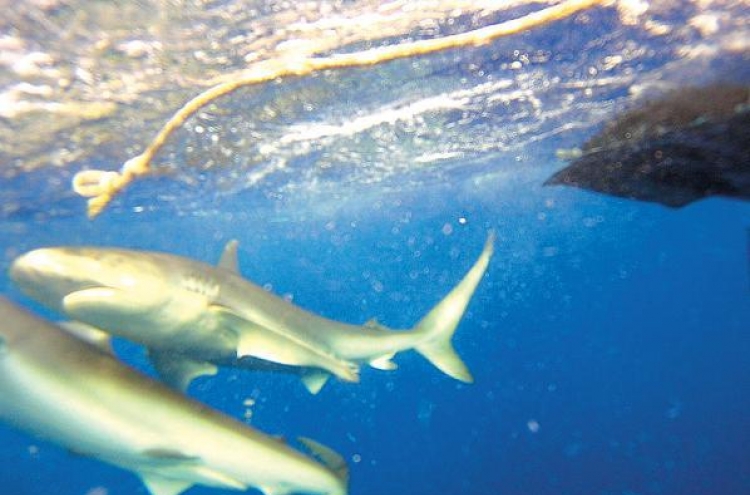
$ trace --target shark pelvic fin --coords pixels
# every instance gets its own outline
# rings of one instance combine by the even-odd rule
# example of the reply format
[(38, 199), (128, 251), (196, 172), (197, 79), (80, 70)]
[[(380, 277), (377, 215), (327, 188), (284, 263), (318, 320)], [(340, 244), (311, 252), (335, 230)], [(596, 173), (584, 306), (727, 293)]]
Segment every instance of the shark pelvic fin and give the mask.
[(348, 480), (348, 467), (343, 457), (332, 449), (316, 441), (306, 437), (298, 437), (298, 441), (302, 444), (318, 459), (327, 467), (335, 473), (339, 479), (345, 482)]
[(316, 395), (327, 382), (331, 375), (327, 372), (322, 370), (313, 369), (303, 373), (301, 379), (310, 394)]
[(147, 474), (141, 474), (141, 479), (152, 495), (177, 495), (190, 488), (194, 484), (189, 481), (167, 478), (151, 473)]
[(186, 391), (193, 379), (202, 376), (212, 376), (217, 374), (218, 370), (217, 366), (212, 363), (194, 360), (177, 353), (161, 351), (149, 349), (148, 354), (149, 359), (163, 381), (171, 387), (183, 392)]
[(453, 348), (451, 341), (455, 331), (480, 281), (485, 273), (494, 250), (495, 233), (490, 231), (482, 252), (476, 262), (459, 283), (417, 324), (415, 331), (424, 335), (424, 340), (416, 346), (416, 350), (420, 353), (435, 366), (446, 374), (458, 380), (468, 383), (473, 382), (473, 377), (466, 366)]
[(226, 245), (221, 256), (218, 266), (226, 270), (239, 274), (240, 273), (237, 253), (239, 242), (236, 240), (230, 240)]

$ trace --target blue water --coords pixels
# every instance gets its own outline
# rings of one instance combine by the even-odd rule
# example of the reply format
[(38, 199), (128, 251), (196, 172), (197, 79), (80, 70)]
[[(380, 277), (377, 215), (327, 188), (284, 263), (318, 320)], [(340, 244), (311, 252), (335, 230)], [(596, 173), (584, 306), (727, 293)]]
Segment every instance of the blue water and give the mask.
[[(213, 262), (226, 237), (236, 235), (242, 242), (240, 257), (243, 273), (256, 282), (271, 284), (278, 294), (292, 294), (297, 304), (330, 317), (358, 323), (372, 317), (394, 327), (410, 326), (455, 283), (472, 263), (489, 228), (496, 229), (499, 241), (494, 259), (456, 336), (456, 346), (476, 377), (475, 385), (461, 385), (440, 374), (414, 353), (399, 356), (395, 373), (364, 369), (361, 384), (331, 383), (316, 397), (310, 396), (293, 377), (230, 370), (193, 384), (192, 395), (240, 418), (244, 413), (243, 398), (256, 398), (251, 423), (266, 432), (310, 436), (333, 446), (351, 461), (351, 493), (654, 494), (748, 493), (750, 466), (747, 455), (750, 370), (748, 363), (750, 308), (747, 244), (749, 204), (719, 199), (705, 201), (678, 211), (570, 190), (530, 188), (533, 200), (521, 191), (514, 197), (471, 196), (459, 187), (445, 186), (400, 199), (373, 212), (364, 209), (318, 220), (217, 224), (203, 220), (114, 216), (91, 225), (80, 218), (57, 222), (46, 229), (29, 221), (17, 236), (22, 248), (74, 239), (160, 248)], [(0, 475), (10, 494), (82, 494), (94, 487), (105, 487), (110, 495), (146, 492), (137, 477), (3, 428)], [(120, 346), (123, 359), (142, 365), (142, 356), (136, 348)], [(195, 487), (189, 494), (224, 493)], [(7, 291), (18, 300), (24, 301), (11, 287)]]
[[(398, 355), (396, 372), (363, 369), (360, 385), (331, 381), (318, 396), (310, 396), (294, 376), (229, 370), (194, 383), (189, 394), (240, 420), (251, 412), (250, 424), (267, 433), (314, 438), (340, 452), (349, 461), (351, 495), (411, 494), (548, 495), (742, 495), (750, 492), (750, 203), (713, 197), (678, 210), (559, 187), (541, 187), (544, 178), (564, 164), (555, 158), (555, 149), (579, 145), (599, 128), (594, 122), (530, 144), (523, 149), (453, 160), (445, 171), (417, 171), (399, 188), (399, 176), (386, 182), (304, 190), (304, 180), (291, 189), (275, 189), (297, 171), (314, 166), (315, 156), (300, 160), (291, 170), (271, 177), (264, 187), (221, 195), (161, 178), (138, 183), (109, 211), (92, 223), (83, 217), (83, 202), (67, 192), (68, 171), (50, 171), (53, 182), (30, 176), (3, 182), (3, 199), (25, 198), (24, 208), (0, 219), (0, 292), (47, 317), (57, 319), (12, 288), (5, 273), (14, 256), (39, 246), (69, 244), (113, 245), (166, 251), (214, 263), (228, 240), (239, 239), (242, 275), (307, 309), (338, 320), (361, 324), (372, 318), (392, 328), (409, 328), (454, 286), (475, 260), (490, 229), (497, 233), (496, 252), (456, 334), (455, 346), (477, 380), (468, 386), (444, 376), (414, 352)], [(0, 495), (127, 495), (148, 493), (137, 476), (0, 426)], [(139, 347), (117, 341), (119, 357), (147, 373), (152, 373)], [(628, 90), (620, 87), (598, 95), (600, 108), (618, 110)], [(651, 64), (660, 67), (679, 60), (674, 52), (654, 43)], [(551, 51), (565, 34), (551, 28), (536, 35), (534, 43), (549, 42)], [(236, 492), (194, 487), (186, 495), (227, 495)], [(487, 121), (475, 120), (465, 132), (485, 132)], [(563, 65), (579, 55), (564, 51), (555, 61)], [(43, 199), (54, 190), (55, 210), (47, 209)], [(164, 201), (163, 185), (178, 200)], [(588, 48), (606, 50), (605, 41)]]

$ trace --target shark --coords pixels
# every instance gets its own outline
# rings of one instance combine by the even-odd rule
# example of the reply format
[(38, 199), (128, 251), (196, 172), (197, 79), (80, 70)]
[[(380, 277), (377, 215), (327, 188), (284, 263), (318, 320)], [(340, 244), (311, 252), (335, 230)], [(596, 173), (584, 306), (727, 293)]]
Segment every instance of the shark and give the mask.
[(10, 277), (25, 295), (73, 320), (105, 332), (100, 342), (112, 335), (141, 344), (147, 348), (149, 357), (160, 377), (174, 388), (185, 391), (195, 377), (214, 375), (220, 366), (292, 372), (299, 375), (310, 393), (317, 393), (332, 375), (346, 382), (359, 382), (359, 371), (363, 363), (378, 369), (391, 370), (397, 368), (392, 359), (397, 353), (414, 349), (446, 375), (466, 383), (474, 381), (472, 375), (453, 347), (453, 336), (479, 283), (485, 274), (494, 249), (495, 232), (490, 232), (480, 255), (459, 283), (410, 330), (392, 330), (372, 320), (362, 325), (343, 323), (319, 316), (271, 293), (241, 276), (238, 266), (238, 242), (233, 240), (226, 245), (218, 266), (163, 252), (94, 247), (50, 247), (33, 250), (16, 258), (10, 268)]
[(28, 433), (57, 444), (69, 450), (131, 471), (140, 477), (152, 495), (177, 495), (195, 485), (236, 490), (258, 489), (267, 495), (308, 494), (343, 495), (347, 493), (346, 464), (338, 454), (310, 439), (300, 441), (329, 465), (302, 454), (285, 443), (218, 412), (127, 366), (105, 351), (76, 337), (5, 298), (0, 296), (0, 420)]
[(727, 83), (715, 83), (700, 87), (681, 87), (644, 102), (607, 122), (603, 129), (583, 144), (582, 149), (564, 152), (573, 158), (572, 162), (545, 181), (544, 185), (565, 185), (618, 197), (660, 204), (672, 208), (680, 208), (709, 197), (722, 197), (750, 201), (750, 86)]

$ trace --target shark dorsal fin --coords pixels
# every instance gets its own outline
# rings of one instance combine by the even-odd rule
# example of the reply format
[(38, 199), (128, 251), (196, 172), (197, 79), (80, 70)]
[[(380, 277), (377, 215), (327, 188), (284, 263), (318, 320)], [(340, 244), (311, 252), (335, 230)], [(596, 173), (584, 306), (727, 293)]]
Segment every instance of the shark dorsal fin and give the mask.
[(239, 267), (237, 253), (239, 243), (235, 238), (227, 243), (224, 249), (218, 265), (219, 267), (234, 273), (239, 273)]
[(327, 467), (336, 474), (338, 478), (344, 482), (347, 482), (348, 478), (348, 467), (345, 460), (340, 454), (316, 441), (306, 437), (298, 437), (298, 441), (304, 445), (307, 449)]
[(178, 495), (192, 486), (193, 482), (162, 477), (151, 473), (141, 475), (142, 480), (152, 495)]

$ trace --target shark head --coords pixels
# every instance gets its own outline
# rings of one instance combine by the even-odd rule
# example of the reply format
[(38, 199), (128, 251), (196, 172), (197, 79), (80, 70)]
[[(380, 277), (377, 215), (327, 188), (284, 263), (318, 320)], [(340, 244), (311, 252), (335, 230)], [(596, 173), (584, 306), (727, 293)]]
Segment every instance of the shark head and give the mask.
[(130, 260), (126, 263), (116, 252), (100, 250), (95, 248), (70, 248), (57, 247), (33, 250), (17, 258), (12, 264), (10, 270), (10, 277), (19, 288), (29, 296), (48, 307), (61, 310), (63, 300), (71, 294), (84, 290), (99, 288), (112, 288), (126, 290), (137, 290), (139, 285), (144, 285), (144, 275), (148, 276), (148, 271), (144, 272)]
[(34, 250), (20, 256), (11, 264), (10, 277), (23, 293), (49, 308), (93, 325), (110, 324), (113, 315), (127, 317), (130, 312), (143, 312), (163, 304), (167, 293), (164, 289), (166, 270), (157, 264), (124, 251), (83, 247), (54, 247)]

